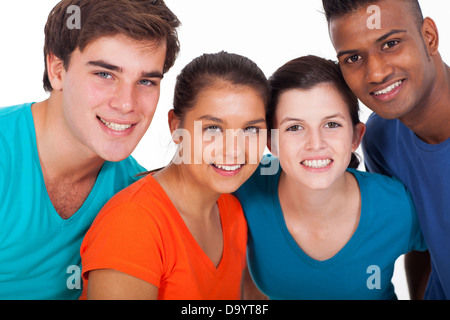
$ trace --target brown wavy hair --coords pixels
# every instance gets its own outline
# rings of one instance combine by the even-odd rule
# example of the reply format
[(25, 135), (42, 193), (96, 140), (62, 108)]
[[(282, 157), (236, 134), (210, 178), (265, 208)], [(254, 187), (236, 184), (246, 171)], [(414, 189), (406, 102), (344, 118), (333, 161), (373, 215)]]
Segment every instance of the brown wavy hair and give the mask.
[[(49, 91), (53, 90), (48, 77), (46, 58), (51, 53), (63, 61), (64, 67), (68, 68), (72, 52), (77, 48), (82, 51), (89, 44), (103, 36), (112, 36), (116, 34), (122, 34), (138, 41), (149, 40), (159, 43), (166, 43), (167, 50), (164, 68), (165, 73), (173, 66), (180, 49), (176, 28), (180, 26), (180, 22), (173, 12), (168, 8), (162, 0), (63, 0), (56, 5), (50, 13), (45, 28), (45, 37), (44, 52), (45, 68), (43, 80), (44, 90)], [(71, 5), (77, 6), (80, 10), (81, 25), (79, 29), (67, 27), (67, 21), (71, 15), (67, 11)]]

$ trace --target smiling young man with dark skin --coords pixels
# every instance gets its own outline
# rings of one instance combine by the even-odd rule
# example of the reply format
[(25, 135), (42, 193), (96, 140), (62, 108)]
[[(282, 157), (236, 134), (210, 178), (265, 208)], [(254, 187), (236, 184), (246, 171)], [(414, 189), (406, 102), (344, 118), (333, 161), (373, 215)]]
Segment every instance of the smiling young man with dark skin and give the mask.
[(435, 22), (428, 17), (424, 19), (417, 0), (381, 0), (377, 1), (353, 0), (322, 0), (328, 23), (331, 40), (336, 51), (338, 60), (346, 82), (362, 103), (374, 111), (367, 123), (367, 129), (363, 144), (365, 163), (368, 170), (397, 177), (409, 188), (415, 203), (424, 237), (427, 243), (431, 260), (431, 274), (427, 267), (428, 257), (416, 253), (408, 255), (405, 260), (408, 280), (412, 299), (422, 298), (425, 290), (425, 299), (450, 299), (450, 218), (449, 214), (450, 200), (448, 193), (450, 186), (450, 69), (444, 62), (438, 50), (439, 36)]

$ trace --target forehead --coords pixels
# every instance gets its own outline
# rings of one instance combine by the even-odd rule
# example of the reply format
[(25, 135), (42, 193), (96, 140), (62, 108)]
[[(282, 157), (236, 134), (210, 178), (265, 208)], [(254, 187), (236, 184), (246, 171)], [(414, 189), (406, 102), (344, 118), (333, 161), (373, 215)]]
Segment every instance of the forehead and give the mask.
[(219, 86), (214, 85), (201, 90), (196, 100), (194, 107), (186, 114), (190, 114), (195, 117), (205, 114), (215, 114), (222, 117), (227, 117), (238, 120), (244, 117), (257, 117), (265, 114), (264, 102), (257, 91), (253, 88), (248, 86), (235, 85)]
[(86, 65), (91, 61), (101, 61), (106, 65), (110, 65), (122, 71), (130, 71), (134, 70), (147, 72), (158, 71), (162, 72), (164, 65), (166, 53), (166, 45), (157, 41), (146, 40), (144, 41), (138, 41), (124, 35), (118, 34), (117, 35), (100, 37), (92, 41), (82, 50), (78, 48), (71, 54), (70, 63), (71, 67), (75, 63)]
[(276, 109), (277, 120), (280, 121), (285, 117), (294, 117), (304, 119), (311, 117), (315, 118), (317, 117), (321, 118), (338, 113), (346, 116), (350, 116), (348, 107), (341, 95), (335, 88), (328, 84), (321, 84), (309, 89), (291, 89), (281, 94)]
[(413, 13), (411, 6), (408, 1), (400, 0), (392, 0), (390, 1), (383, 0), (376, 2), (367, 4), (352, 12), (332, 19), (329, 24), (329, 30), (331, 39), (335, 48), (340, 47), (344, 43), (357, 40), (373, 40), (381, 37), (392, 30), (404, 30), (411, 34), (418, 34), (417, 18)]

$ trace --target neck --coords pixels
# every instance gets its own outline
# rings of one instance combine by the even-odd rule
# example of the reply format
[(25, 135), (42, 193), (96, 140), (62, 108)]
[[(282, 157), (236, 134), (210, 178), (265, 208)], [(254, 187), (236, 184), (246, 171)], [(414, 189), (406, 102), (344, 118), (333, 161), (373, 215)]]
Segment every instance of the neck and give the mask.
[(64, 118), (60, 100), (53, 92), (49, 99), (33, 105), (32, 110), (36, 133), (39, 156), (44, 178), (53, 180), (63, 178), (68, 178), (73, 181), (79, 181), (88, 178), (96, 177), (104, 162), (99, 156), (91, 152), (71, 135)]
[(213, 214), (216, 207), (216, 203), (221, 194), (209, 190), (205, 190), (203, 186), (198, 184), (189, 174), (184, 168), (185, 164), (175, 165), (177, 164), (170, 163), (169, 165), (160, 171), (154, 174), (154, 177), (163, 188), (180, 214), (184, 217), (188, 217), (200, 220), (209, 218)]
[(450, 122), (450, 68), (441, 61), (442, 67), (440, 65), (432, 87), (426, 98), (422, 101), (418, 102), (422, 105), (415, 109), (419, 111), (401, 118), (400, 121), (403, 123), (419, 137), (423, 141), (430, 144), (438, 144), (443, 142), (450, 137), (450, 126), (448, 125)]
[(325, 189), (311, 189), (306, 186), (289, 179), (282, 171), (278, 188), (280, 201), (282, 204), (283, 212), (292, 212), (305, 218), (317, 220), (322, 220), (334, 218), (338, 218), (343, 211), (341, 209), (346, 207), (352, 201), (350, 200), (353, 188), (353, 184), (356, 184), (355, 179), (350, 172), (345, 172), (340, 179), (333, 183), (333, 185)]

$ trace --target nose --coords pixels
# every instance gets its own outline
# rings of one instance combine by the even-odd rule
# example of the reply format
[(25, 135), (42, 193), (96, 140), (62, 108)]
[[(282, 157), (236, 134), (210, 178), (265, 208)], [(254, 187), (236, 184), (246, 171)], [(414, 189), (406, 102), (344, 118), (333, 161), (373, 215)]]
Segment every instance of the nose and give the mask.
[(132, 111), (135, 106), (135, 86), (130, 84), (122, 83), (116, 87), (113, 97), (111, 101), (111, 107), (115, 109), (119, 110), (123, 113), (127, 113)]
[(245, 139), (246, 139), (242, 131), (243, 130), (239, 130), (227, 129), (226, 132), (224, 147), (225, 147), (224, 153), (225, 157), (225, 164), (245, 164), (245, 146), (246, 144)]
[(325, 147), (327, 145), (323, 136), (323, 132), (319, 129), (309, 129), (307, 132), (305, 148), (309, 150), (319, 150)]
[(386, 81), (388, 77), (392, 74), (394, 69), (388, 61), (386, 61), (382, 54), (372, 54), (367, 57), (366, 70), (366, 78), (369, 83), (382, 83)]

